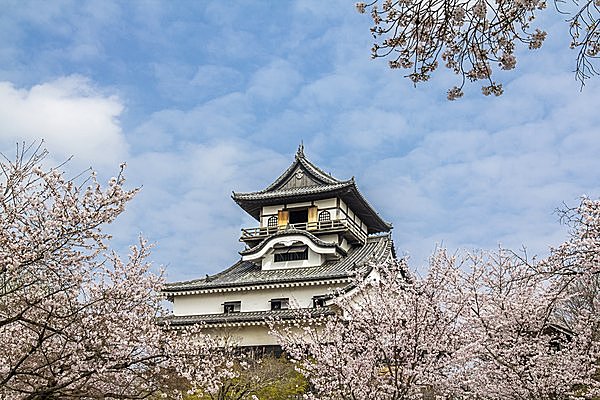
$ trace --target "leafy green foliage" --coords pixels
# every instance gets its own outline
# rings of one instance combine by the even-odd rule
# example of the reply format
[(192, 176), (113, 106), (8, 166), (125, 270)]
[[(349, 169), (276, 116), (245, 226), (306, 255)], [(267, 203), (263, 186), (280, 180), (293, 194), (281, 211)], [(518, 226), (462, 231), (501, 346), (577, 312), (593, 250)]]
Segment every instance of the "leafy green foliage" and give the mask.
[(265, 357), (236, 362), (233, 369), (237, 376), (223, 382), (217, 393), (199, 392), (186, 396), (184, 400), (253, 400), (257, 399), (280, 400), (300, 399), (308, 388), (308, 382), (304, 376), (295, 370), (294, 365), (288, 360), (283, 357), (277, 358), (270, 355)]

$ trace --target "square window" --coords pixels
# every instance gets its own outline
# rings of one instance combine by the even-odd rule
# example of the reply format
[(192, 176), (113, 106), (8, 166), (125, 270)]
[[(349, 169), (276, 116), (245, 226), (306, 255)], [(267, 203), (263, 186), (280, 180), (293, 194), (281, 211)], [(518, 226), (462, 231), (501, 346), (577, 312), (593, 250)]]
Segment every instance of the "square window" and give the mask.
[(281, 298), (277, 299), (274, 299), (270, 300), (271, 308), (271, 310), (277, 310), (288, 309), (289, 307), (289, 299), (287, 298)]
[(313, 300), (313, 308), (317, 308), (324, 307), (326, 304), (326, 296), (314, 296), (312, 300)]
[(240, 312), (241, 310), (241, 301), (234, 301), (232, 302), (226, 302), (223, 304), (224, 308), (224, 313), (233, 313)]

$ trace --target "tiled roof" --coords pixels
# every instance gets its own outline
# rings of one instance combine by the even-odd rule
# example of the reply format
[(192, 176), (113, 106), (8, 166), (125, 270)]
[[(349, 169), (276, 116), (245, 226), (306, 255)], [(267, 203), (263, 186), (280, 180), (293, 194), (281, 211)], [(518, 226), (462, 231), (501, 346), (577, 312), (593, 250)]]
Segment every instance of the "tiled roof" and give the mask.
[(259, 200), (294, 196), (298, 196), (332, 192), (347, 188), (349, 188), (354, 185), (354, 181), (352, 180), (345, 181), (332, 184), (317, 185), (278, 190), (265, 190), (256, 192), (242, 193), (234, 193), (234, 200), (238, 201), (249, 200)]
[[(341, 197), (368, 227), (369, 233), (388, 232), (392, 225), (384, 221), (366, 200), (357, 188), (354, 178), (344, 181), (339, 180), (321, 170), (305, 157), (302, 146), (300, 146), (293, 162), (273, 183), (263, 190), (245, 193), (233, 192), (232, 197), (236, 203), (257, 220), (260, 218), (260, 211), (263, 206), (284, 203), (308, 201), (331, 197)], [(295, 172), (302, 173), (299, 179), (294, 179)], [(306, 179), (302, 179), (302, 175), (306, 175)]]
[(349, 249), (347, 256), (339, 260), (326, 262), (322, 265), (313, 267), (268, 270), (262, 270), (260, 266), (252, 262), (241, 260), (221, 273), (201, 279), (183, 282), (168, 283), (162, 291), (167, 295), (182, 292), (218, 288), (240, 287), (254, 285), (270, 284), (350, 278), (356, 271), (367, 267), (368, 262), (384, 262), (394, 256), (393, 244), (389, 234), (368, 237), (366, 244)]
[(274, 182), (261, 192), (271, 191), (278, 188), (288, 179), (290, 175), (299, 165), (310, 173), (315, 179), (323, 184), (336, 184), (342, 182), (329, 174), (323, 171), (307, 159), (304, 154), (303, 145), (301, 145), (296, 153), (294, 161)]
[(297, 319), (303, 316), (317, 317), (321, 316), (332, 315), (334, 312), (327, 307), (321, 307), (317, 308), (289, 309), (263, 311), (224, 313), (217, 314), (195, 315), (177, 316), (171, 315), (161, 319), (161, 324), (168, 324), (171, 326), (178, 326), (195, 324), (199, 323), (214, 324), (222, 324), (248, 322), (264, 322), (268, 319), (286, 320)]
[(246, 249), (240, 252), (241, 255), (252, 254), (256, 252), (261, 250), (271, 239), (284, 236), (288, 236), (292, 234), (297, 234), (302, 235), (307, 237), (316, 244), (322, 247), (337, 247), (339, 252), (345, 255), (346, 251), (339, 247), (336, 243), (323, 241), (311, 233), (305, 230), (293, 229), (285, 229), (268, 236), (264, 239), (258, 244), (252, 248)]

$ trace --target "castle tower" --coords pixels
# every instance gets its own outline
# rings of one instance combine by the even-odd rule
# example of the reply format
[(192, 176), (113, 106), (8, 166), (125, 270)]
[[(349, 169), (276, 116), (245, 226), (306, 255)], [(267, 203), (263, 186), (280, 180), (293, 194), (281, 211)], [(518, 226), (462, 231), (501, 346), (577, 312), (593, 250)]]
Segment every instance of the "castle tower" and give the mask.
[(291, 165), (270, 185), (261, 191), (246, 193), (233, 192), (232, 199), (245, 211), (258, 221), (258, 227), (243, 228), (240, 239), (247, 247), (240, 252), (241, 259), (232, 266), (217, 274), (196, 280), (166, 284), (164, 292), (173, 304), (173, 315), (167, 319), (173, 327), (203, 322), (209, 330), (235, 337), (241, 346), (268, 346), (276, 344), (267, 331), (266, 319), (275, 317), (284, 320), (294, 318), (298, 307), (313, 315), (332, 313), (326, 301), (333, 291), (348, 288), (357, 272), (368, 273), (369, 263), (383, 263), (395, 257), (390, 231), (393, 227), (383, 220), (360, 193), (353, 178), (345, 181), (339, 180), (324, 172), (308, 160), (301, 144)]

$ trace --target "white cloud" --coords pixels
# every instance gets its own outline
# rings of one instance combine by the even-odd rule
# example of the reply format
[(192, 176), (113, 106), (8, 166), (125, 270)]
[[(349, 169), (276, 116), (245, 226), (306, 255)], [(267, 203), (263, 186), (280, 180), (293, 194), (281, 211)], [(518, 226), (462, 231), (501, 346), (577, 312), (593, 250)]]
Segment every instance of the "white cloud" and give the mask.
[(211, 138), (241, 136), (247, 134), (249, 125), (254, 122), (255, 117), (252, 112), (251, 105), (245, 95), (235, 92), (215, 98), (188, 110), (183, 110), (175, 108), (160, 110), (150, 115), (147, 120), (137, 127), (129, 137), (136, 151), (144, 151), (161, 149), (180, 141), (188, 141), (197, 142)]
[(129, 205), (127, 210), (111, 229), (123, 248), (139, 231), (152, 242), (157, 242), (157, 251), (152, 257), (157, 263), (168, 265), (170, 280), (192, 279), (200, 277), (205, 273), (215, 273), (231, 265), (241, 257), (236, 253), (244, 247), (238, 242), (241, 227), (255, 226), (259, 224), (237, 206), (230, 197), (232, 191), (251, 191), (261, 189), (277, 177), (277, 173), (286, 167), (289, 160), (269, 150), (258, 147), (247, 141), (236, 139), (202, 144), (188, 143), (172, 151), (147, 152), (132, 157), (128, 163), (127, 176), (131, 184), (143, 186), (141, 191)]
[(227, 87), (236, 86), (242, 82), (243, 78), (242, 74), (235, 69), (229, 67), (216, 65), (200, 65), (190, 83), (195, 86), (200, 87), (200, 90), (220, 90), (223, 86)]
[(256, 71), (252, 79), (248, 91), (251, 96), (260, 100), (273, 101), (281, 100), (293, 94), (302, 78), (298, 72), (293, 67), (290, 63), (282, 60), (276, 60)]
[(334, 118), (331, 135), (341, 146), (348, 145), (352, 147), (367, 151), (374, 151), (402, 139), (411, 134), (404, 117), (399, 112), (391, 112), (379, 109), (371, 108), (365, 109), (356, 109), (346, 112), (342, 112)]
[(118, 120), (123, 110), (123, 106), (117, 97), (101, 93), (86, 79), (76, 76), (71, 76), (33, 86), (28, 89), (15, 87), (9, 82), (0, 82), (0, 149), (11, 152), (15, 143), (23, 141), (29, 142), (42, 140), (55, 158), (66, 158), (73, 155), (75, 164), (98, 167), (117, 164), (125, 160), (128, 148)]
[(364, 79), (360, 79), (356, 76), (352, 74), (343, 74), (330, 74), (306, 85), (301, 89), (300, 94), (296, 97), (292, 103), (295, 107), (302, 108), (323, 108), (330, 107), (337, 111), (341, 109), (356, 105), (366, 98), (368, 98), (369, 92), (369, 83)]

